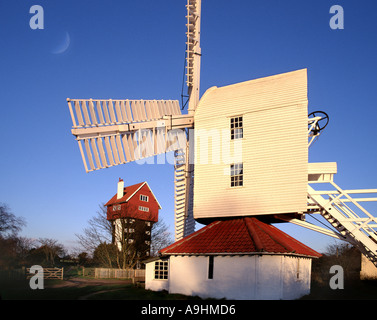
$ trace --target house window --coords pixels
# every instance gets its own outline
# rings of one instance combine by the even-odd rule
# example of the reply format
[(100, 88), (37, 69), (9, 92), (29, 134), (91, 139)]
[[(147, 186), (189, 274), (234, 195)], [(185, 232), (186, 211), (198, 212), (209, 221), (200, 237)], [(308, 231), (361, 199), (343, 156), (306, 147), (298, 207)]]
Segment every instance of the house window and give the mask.
[(214, 256), (209, 256), (208, 271), (208, 279), (213, 279), (214, 262)]
[(140, 211), (149, 212), (149, 208), (148, 207), (140, 206), (139, 205), (139, 209)]
[(140, 195), (140, 200), (143, 201), (148, 202), (149, 201), (149, 197), (145, 195)]
[(156, 261), (155, 264), (155, 279), (167, 280), (168, 278), (168, 261)]
[(113, 205), (112, 210), (115, 211), (119, 211), (121, 209), (121, 205)]
[(231, 164), (230, 167), (231, 185), (231, 187), (243, 186), (243, 163), (239, 163), (237, 164)]
[(243, 118), (241, 115), (240, 117), (236, 117), (230, 118), (230, 124), (231, 136), (231, 140), (242, 139), (243, 137)]

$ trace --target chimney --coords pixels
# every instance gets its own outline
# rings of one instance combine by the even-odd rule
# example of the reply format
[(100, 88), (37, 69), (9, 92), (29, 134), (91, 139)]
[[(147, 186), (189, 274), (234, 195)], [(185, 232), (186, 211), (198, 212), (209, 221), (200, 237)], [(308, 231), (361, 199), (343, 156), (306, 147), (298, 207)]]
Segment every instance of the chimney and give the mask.
[(119, 180), (117, 190), (117, 199), (119, 199), (123, 197), (124, 195), (124, 183), (123, 179), (119, 178)]

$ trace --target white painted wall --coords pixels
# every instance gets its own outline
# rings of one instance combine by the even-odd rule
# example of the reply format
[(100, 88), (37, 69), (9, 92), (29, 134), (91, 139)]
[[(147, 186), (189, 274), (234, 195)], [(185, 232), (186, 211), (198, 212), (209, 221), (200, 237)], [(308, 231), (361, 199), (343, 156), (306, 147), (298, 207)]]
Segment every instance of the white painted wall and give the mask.
[(121, 243), (123, 229), (122, 227), (122, 223), (121, 219), (117, 219), (113, 221), (114, 227), (114, 235), (115, 243), (117, 246), (119, 251), (123, 250), (122, 249), (122, 241)]
[(146, 263), (145, 282), (145, 289), (155, 291), (169, 290), (169, 280), (166, 280), (154, 279), (154, 271), (155, 261), (150, 261), (152, 262)]
[[(169, 268), (169, 293), (179, 293), (187, 295), (197, 295), (203, 298), (217, 298), (253, 300), (254, 299), (263, 300), (296, 299), (310, 292), (311, 259), (277, 255), (256, 255), (252, 256), (215, 256), (214, 261), (214, 274), (213, 279), (208, 279), (208, 256), (171, 256)], [(299, 268), (299, 278), (297, 278), (297, 268)], [(153, 282), (146, 287), (152, 287)]]

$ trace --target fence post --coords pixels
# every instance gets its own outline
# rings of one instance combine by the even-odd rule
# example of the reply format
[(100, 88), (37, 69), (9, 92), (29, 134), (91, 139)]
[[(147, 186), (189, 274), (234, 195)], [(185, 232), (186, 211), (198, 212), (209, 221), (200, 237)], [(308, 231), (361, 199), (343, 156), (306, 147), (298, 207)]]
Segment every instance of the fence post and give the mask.
[(63, 280), (64, 269), (62, 266), (61, 271), (61, 280)]
[(134, 269), (133, 272), (132, 283), (135, 284), (136, 282), (136, 269)]

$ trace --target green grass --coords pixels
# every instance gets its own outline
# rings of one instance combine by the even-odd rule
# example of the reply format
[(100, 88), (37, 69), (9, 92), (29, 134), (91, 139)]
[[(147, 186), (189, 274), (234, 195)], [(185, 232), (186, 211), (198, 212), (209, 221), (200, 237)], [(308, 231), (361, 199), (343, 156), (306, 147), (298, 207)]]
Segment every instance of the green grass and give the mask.
[(96, 286), (74, 287), (50, 288), (48, 287), (49, 281), (45, 281), (45, 288), (32, 290), (27, 282), (23, 283), (19, 282), (12, 285), (7, 285), (1, 288), (0, 291), (1, 298), (4, 300), (76, 300), (83, 296), (102, 290), (110, 289), (114, 286)]
[(156, 292), (137, 287), (131, 284), (111, 284), (111, 280), (107, 285), (89, 285), (81, 287), (68, 287), (50, 288), (51, 285), (61, 282), (63, 280), (49, 280), (45, 282), (45, 288), (32, 290), (30, 287), (28, 282), (17, 282), (12, 284), (8, 284), (0, 286), (0, 295), (2, 300), (77, 300), (81, 299), (92, 300), (178, 300), (199, 299), (198, 297), (194, 297), (175, 294), (169, 294), (166, 292)]
[(88, 300), (194, 300), (201, 299), (198, 297), (194, 297), (177, 294), (169, 294), (165, 291), (161, 292), (157, 292), (143, 289), (144, 288), (139, 288), (129, 285), (124, 287), (101, 293), (96, 294), (89, 297), (88, 296)]
[[(63, 280), (45, 280), (45, 289), (40, 289), (32, 290), (27, 281), (4, 284), (0, 284), (0, 298), (6, 300), (77, 300), (81, 299), (92, 300), (197, 300), (201, 298), (176, 294), (169, 294), (165, 291), (159, 292), (152, 291), (129, 284), (112, 283), (110, 279), (105, 285), (96, 285), (88, 283), (87, 285), (82, 287), (74, 286), (60, 287), (56, 288), (50, 287), (56, 284), (64, 284)], [(356, 300), (364, 299), (368, 300), (377, 300), (377, 281), (346, 281), (344, 290), (331, 290), (328, 285), (313, 285), (311, 291), (310, 295), (301, 298), (301, 300), (347, 300), (351, 299)]]

